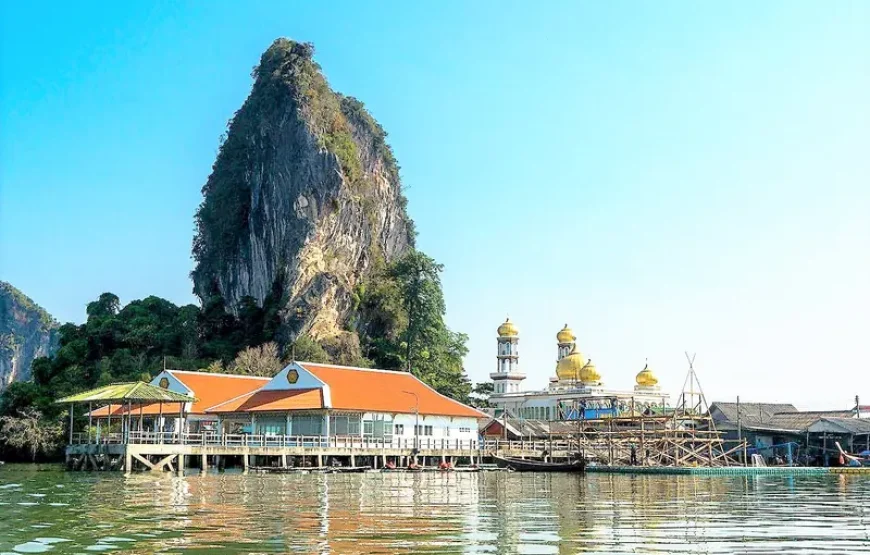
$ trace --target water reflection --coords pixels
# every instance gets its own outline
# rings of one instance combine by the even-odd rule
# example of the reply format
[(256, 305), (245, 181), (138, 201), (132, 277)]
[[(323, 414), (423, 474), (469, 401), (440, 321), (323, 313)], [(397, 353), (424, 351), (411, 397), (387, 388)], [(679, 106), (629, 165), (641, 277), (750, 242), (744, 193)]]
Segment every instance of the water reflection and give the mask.
[(78, 553), (91, 551), (155, 553), (328, 553), (345, 554), (402, 553), (644, 553), (870, 553), (869, 516), (865, 501), (870, 491), (870, 479), (858, 476), (795, 477), (728, 477), (506, 474), (458, 474), (264, 475), (215, 474), (200, 476), (88, 474), (6, 467), (0, 473), (0, 554), (29, 552)]

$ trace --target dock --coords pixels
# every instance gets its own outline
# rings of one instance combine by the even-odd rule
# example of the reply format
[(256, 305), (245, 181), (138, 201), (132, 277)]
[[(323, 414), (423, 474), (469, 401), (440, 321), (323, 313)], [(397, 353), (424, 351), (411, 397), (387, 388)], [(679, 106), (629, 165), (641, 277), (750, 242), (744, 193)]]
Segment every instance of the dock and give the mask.
[(521, 458), (537, 458), (546, 449), (554, 459), (571, 457), (574, 446), (568, 443), (556, 444), (540, 441), (467, 440), (443, 438), (420, 438), (416, 441), (406, 438), (378, 439), (355, 436), (286, 436), (282, 435), (166, 433), (132, 431), (125, 434), (104, 434), (99, 439), (76, 433), (66, 448), (66, 467), (72, 470), (122, 470), (127, 473), (138, 470), (182, 472), (188, 466), (206, 471), (210, 468), (240, 467), (244, 471), (347, 471), (408, 469), (411, 465), (435, 468), (442, 462), (455, 467), (493, 468), (491, 461), (492, 454)]

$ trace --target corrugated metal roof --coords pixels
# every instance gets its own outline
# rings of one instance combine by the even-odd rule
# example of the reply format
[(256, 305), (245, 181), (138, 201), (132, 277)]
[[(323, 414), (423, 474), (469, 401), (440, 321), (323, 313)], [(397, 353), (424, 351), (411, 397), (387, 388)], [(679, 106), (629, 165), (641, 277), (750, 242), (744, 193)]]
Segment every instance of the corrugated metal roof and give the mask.
[(819, 433), (823, 432), (832, 433), (855, 434), (870, 434), (870, 419), (843, 418), (831, 417), (819, 418), (807, 428), (810, 433)]
[(112, 384), (59, 399), (56, 403), (61, 404), (122, 402), (126, 401), (135, 402), (148, 402), (152, 403), (163, 402), (176, 403), (193, 401), (194, 399), (185, 395), (142, 382), (129, 382)]
[[(785, 403), (739, 403), (739, 417), (742, 427), (771, 427), (771, 420), (776, 413), (794, 413), (798, 412), (794, 405)], [(736, 426), (738, 419), (738, 404), (729, 402), (715, 402), (710, 405), (710, 412), (718, 426), (725, 423)]]

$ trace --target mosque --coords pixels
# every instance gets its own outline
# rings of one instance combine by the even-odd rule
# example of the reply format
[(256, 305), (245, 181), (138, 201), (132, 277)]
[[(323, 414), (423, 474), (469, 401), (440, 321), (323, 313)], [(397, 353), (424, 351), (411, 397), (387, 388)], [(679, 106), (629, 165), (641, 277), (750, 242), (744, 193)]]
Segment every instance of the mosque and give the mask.
[(533, 391), (524, 391), (521, 385), (526, 376), (519, 368), (519, 330), (509, 318), (497, 328), (497, 369), (489, 375), (495, 388), (489, 400), (496, 409), (496, 416), (503, 415), (505, 411), (514, 417), (544, 420), (569, 420), (590, 419), (643, 413), (650, 414), (660, 413), (667, 405), (668, 395), (661, 392), (657, 378), (647, 364), (636, 376), (633, 390), (627, 391), (606, 388), (600, 373), (593, 362), (582, 354), (577, 346), (575, 335), (567, 325), (556, 334), (557, 352), (556, 375), (550, 378), (548, 389)]

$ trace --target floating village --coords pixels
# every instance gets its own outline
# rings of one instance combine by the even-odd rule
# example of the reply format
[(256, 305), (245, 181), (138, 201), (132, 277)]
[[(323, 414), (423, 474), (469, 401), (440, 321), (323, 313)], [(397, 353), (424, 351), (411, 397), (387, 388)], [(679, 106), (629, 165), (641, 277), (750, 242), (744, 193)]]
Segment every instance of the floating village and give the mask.
[(799, 411), (791, 404), (777, 403), (707, 402), (689, 354), (686, 380), (673, 405), (648, 363), (639, 368), (632, 389), (610, 389), (593, 362), (583, 355), (568, 325), (556, 333), (556, 366), (546, 390), (524, 390), (519, 353), (520, 331), (509, 318), (497, 328), (496, 370), (489, 375), (494, 387), (489, 409), (476, 409), (442, 395), (408, 372), (293, 361), (271, 378), (165, 369), (151, 381), (114, 384), (57, 400), (70, 408), (66, 466), (71, 470), (171, 471), (240, 469), (244, 472), (474, 472), (494, 470), (535, 471), (732, 474), (858, 472), (870, 465), (870, 419), (862, 418), (870, 409), (856, 402), (852, 410)]

